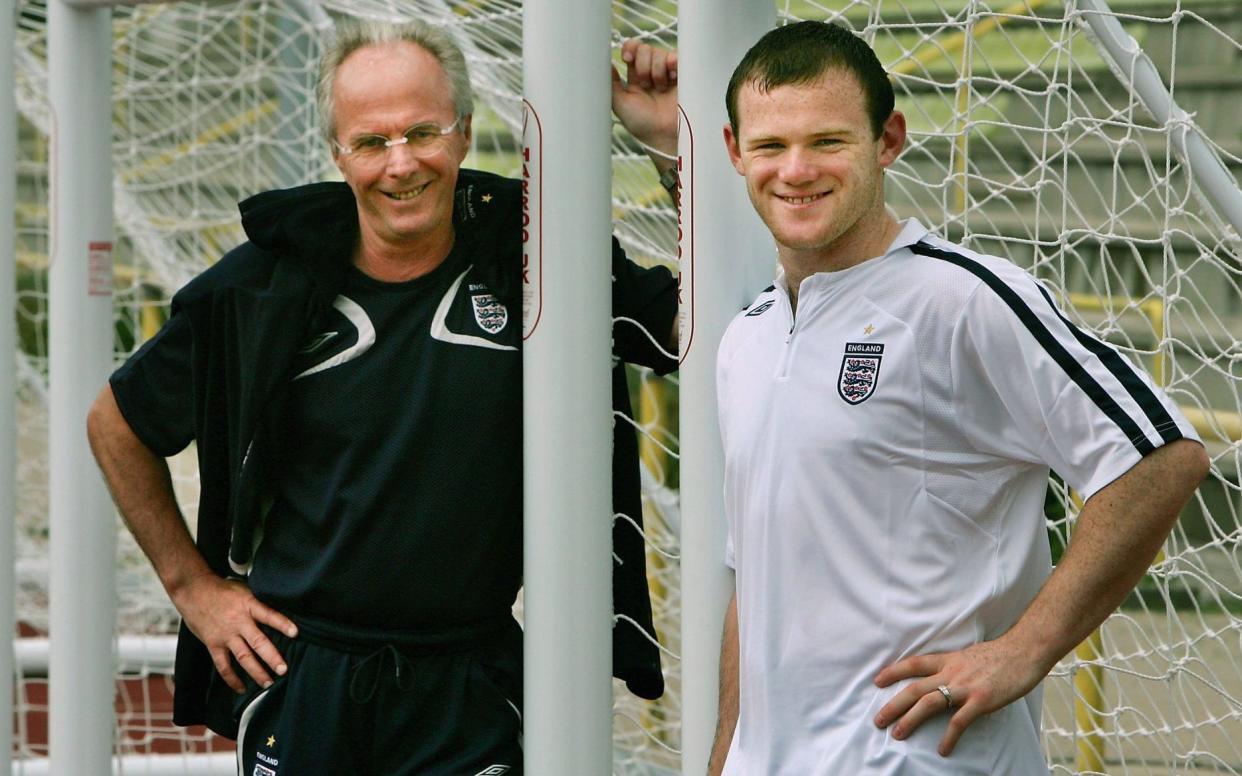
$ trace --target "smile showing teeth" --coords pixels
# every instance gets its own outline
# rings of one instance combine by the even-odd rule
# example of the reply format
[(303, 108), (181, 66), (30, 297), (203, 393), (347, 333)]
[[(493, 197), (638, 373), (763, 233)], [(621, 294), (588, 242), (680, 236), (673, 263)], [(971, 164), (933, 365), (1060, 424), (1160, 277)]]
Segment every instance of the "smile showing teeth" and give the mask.
[(779, 196), (779, 198), (788, 203), (797, 205), (810, 203), (827, 195), (822, 193), (801, 197), (797, 197)]
[(418, 196), (427, 186), (425, 183), (424, 185), (412, 190), (401, 192), (383, 192), (390, 198), (400, 201), (404, 201), (412, 199)]

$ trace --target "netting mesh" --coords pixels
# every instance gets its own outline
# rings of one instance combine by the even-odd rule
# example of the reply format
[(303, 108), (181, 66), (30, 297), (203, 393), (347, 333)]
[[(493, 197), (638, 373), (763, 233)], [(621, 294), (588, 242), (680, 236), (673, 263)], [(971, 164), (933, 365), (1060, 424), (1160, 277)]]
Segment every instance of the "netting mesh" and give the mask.
[[(445, 27), (466, 53), (476, 94), (473, 147), (465, 165), (507, 175), (518, 175), (521, 138), (521, 5), (515, 0), (252, 2), (165, 3), (114, 10), (113, 142), (117, 277), (116, 293), (117, 359), (125, 357), (163, 322), (171, 293), (243, 239), (235, 203), (258, 191), (339, 176), (320, 140), (313, 98), (315, 64), (334, 23), (345, 16), (395, 21), (416, 17)], [(19, 2), (17, 89), (20, 116), (19, 273), (20, 330), (19, 613), (25, 635), (47, 631), (47, 201), (48, 122), (45, 3)], [(122, 638), (118, 679), (116, 751), (120, 754), (167, 752), (200, 753), (225, 745), (200, 730), (182, 731), (170, 728), (168, 639), (126, 658), (133, 643)], [(615, 134), (615, 224), (618, 238), (638, 263), (674, 262), (676, 233), (672, 208), (642, 150), (620, 129)], [(665, 746), (676, 743), (676, 662), (670, 659), (670, 700), (644, 704), (618, 687), (616, 726), (617, 772), (649, 772), (656, 762), (676, 762)], [(120, 634), (174, 634), (178, 618), (137, 546), (119, 524), (118, 619)], [(46, 680), (39, 657), (23, 663), (19, 694), (17, 755), (26, 757), (46, 754)], [(676, 464), (645, 455), (650, 544), (664, 550), (675, 542)], [(634, 421), (641, 435), (675, 445), (675, 432), (667, 424), (676, 384), (636, 369), (631, 375), (636, 406), (642, 402), (647, 414)], [(673, 46), (673, 5), (632, 0), (615, 5), (614, 48), (625, 38), (639, 36)], [(664, 645), (677, 649), (676, 556), (653, 551), (657, 614)], [(198, 497), (192, 449), (171, 462), (180, 503), (192, 525)], [(186, 760), (188, 769), (209, 772), (206, 761)], [(642, 398), (663, 390), (665, 396), (653, 403)]]
[[(1071, 316), (1147, 367), (1200, 427), (1214, 466), (1158, 563), (1092, 646), (1058, 664), (1047, 684), (1044, 740), (1055, 773), (1242, 773), (1242, 625), (1238, 461), (1242, 425), (1237, 387), (1242, 308), (1236, 236), (1200, 197), (1172, 139), (1185, 122), (1155, 123), (1084, 33), (1081, 10), (1050, 0), (995, 4), (902, 0), (830, 4), (781, 0), (780, 18), (837, 19), (868, 37), (892, 73), (911, 129), (908, 149), (889, 177), (889, 203), (955, 239), (1030, 267), (1066, 299)], [(235, 202), (259, 190), (336, 176), (317, 136), (311, 91), (315, 61), (325, 32), (342, 16), (431, 19), (448, 27), (467, 53), (478, 96), (474, 149), (466, 165), (516, 175), (521, 121), (521, 9), (517, 0), (348, 0), (305, 2), (224, 2), (145, 5), (114, 12), (114, 143), (117, 238), (117, 358), (123, 357), (161, 322), (170, 293), (241, 239)], [(47, 630), (46, 310), (47, 190), (46, 13), (44, 3), (19, 0), (17, 87), (20, 121), (18, 232), (19, 322), (19, 612), (26, 635)], [(677, 768), (679, 715), (677, 382), (635, 370), (630, 376), (643, 452), (644, 506), (653, 591), (670, 692), (660, 703), (646, 704), (617, 691), (616, 772), (650, 773)], [(1162, 74), (1164, 82), (1231, 171), (1242, 167), (1242, 137), (1235, 117), (1242, 60), (1242, 5), (1236, 0), (1126, 1), (1113, 9)], [(633, 259), (674, 264), (675, 218), (642, 151), (618, 131), (614, 156), (615, 230)], [(117, 752), (199, 752), (215, 745), (201, 732), (168, 729), (166, 659), (124, 659), (118, 692)], [(118, 598), (122, 633), (168, 634), (177, 618), (127, 533), (121, 532)], [(46, 686), (35, 658), (19, 677), (18, 754), (46, 753)], [(673, 2), (614, 2), (614, 40), (637, 36), (674, 44)], [(1064, 545), (1078, 507), (1055, 481), (1047, 510), (1054, 549)], [(192, 454), (173, 462), (180, 502), (192, 522), (197, 498)]]
[[(783, 2), (777, 5), (783, 19), (835, 19), (868, 38), (891, 74), (911, 130), (907, 148), (889, 176), (889, 204), (977, 250), (1002, 255), (1031, 270), (1064, 297), (1071, 318), (1102, 336), (1149, 370), (1199, 427), (1213, 460), (1212, 474), (1184, 515), (1164, 555), (1095, 640), (1058, 664), (1046, 686), (1044, 738), (1053, 773), (1165, 774), (1196, 771), (1242, 773), (1242, 598), (1238, 521), (1239, 401), (1237, 385), (1241, 296), (1237, 233), (1224, 227), (1176, 152), (1175, 137), (1193, 121), (1236, 175), (1242, 147), (1236, 121), (1237, 69), (1242, 56), (1238, 3), (1168, 2), (1115, 3), (1116, 15), (1157, 67), (1173, 97), (1191, 116), (1185, 121), (1155, 122), (1129, 87), (1131, 66), (1118, 75), (1087, 34), (1084, 11), (1071, 4), (1041, 0), (1005, 3), (900, 0), (850, 3)], [(1068, 539), (1078, 507), (1063, 487), (1053, 482), (1047, 512), (1056, 555)]]

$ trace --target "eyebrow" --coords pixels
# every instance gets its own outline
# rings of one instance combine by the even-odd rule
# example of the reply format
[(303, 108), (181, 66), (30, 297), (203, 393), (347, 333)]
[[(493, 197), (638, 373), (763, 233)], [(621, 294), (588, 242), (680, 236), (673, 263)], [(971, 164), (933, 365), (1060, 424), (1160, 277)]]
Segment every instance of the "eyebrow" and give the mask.
[[(812, 133), (807, 137), (812, 140), (815, 140), (834, 137), (847, 137), (854, 134), (853, 130), (845, 128), (833, 128)], [(749, 146), (759, 144), (774, 142), (787, 142), (787, 136), (772, 134), (766, 134), (743, 139), (743, 144)]]

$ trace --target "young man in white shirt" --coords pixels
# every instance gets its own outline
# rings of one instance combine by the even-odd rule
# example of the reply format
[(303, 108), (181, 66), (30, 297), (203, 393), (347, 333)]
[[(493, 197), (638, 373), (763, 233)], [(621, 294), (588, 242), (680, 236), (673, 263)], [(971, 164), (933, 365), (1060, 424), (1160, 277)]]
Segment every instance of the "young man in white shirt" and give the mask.
[[(1168, 398), (1119, 354), (1069, 322), (1034, 278), (1007, 262), (946, 242), (912, 219), (898, 223), (884, 207), (884, 173), (903, 149), (906, 125), (880, 63), (866, 43), (833, 24), (805, 22), (772, 30), (747, 53), (729, 83), (724, 141), (757, 211), (776, 239), (781, 269), (775, 283), (733, 321), (720, 346), (718, 380), (729, 534), (726, 561), (736, 569), (736, 589), (726, 617), (722, 652), (720, 721), (711, 774), (992, 775), (1023, 776), (1048, 773), (1039, 739), (1039, 683), (1057, 661), (1100, 624), (1141, 577), (1209, 465), (1202, 445)], [(1086, 498), (1072, 541), (1052, 575), (1042, 507), (1050, 467)]]

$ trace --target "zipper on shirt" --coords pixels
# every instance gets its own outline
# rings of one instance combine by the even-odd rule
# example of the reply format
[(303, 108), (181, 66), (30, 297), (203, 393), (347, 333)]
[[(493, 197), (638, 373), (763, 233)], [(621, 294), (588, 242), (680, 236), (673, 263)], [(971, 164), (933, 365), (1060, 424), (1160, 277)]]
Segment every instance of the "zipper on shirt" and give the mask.
[(777, 294), (781, 301), (782, 311), (786, 314), (789, 326), (783, 343), (776, 378), (783, 379), (788, 377), (790, 364), (792, 359), (793, 342), (797, 327), (798, 319), (790, 303), (788, 295), (785, 291), (778, 289)]

